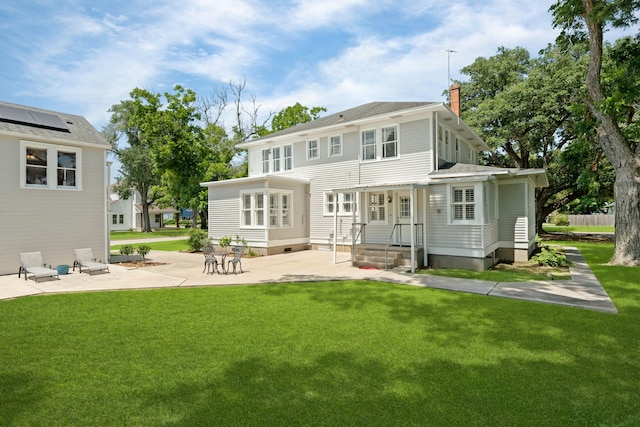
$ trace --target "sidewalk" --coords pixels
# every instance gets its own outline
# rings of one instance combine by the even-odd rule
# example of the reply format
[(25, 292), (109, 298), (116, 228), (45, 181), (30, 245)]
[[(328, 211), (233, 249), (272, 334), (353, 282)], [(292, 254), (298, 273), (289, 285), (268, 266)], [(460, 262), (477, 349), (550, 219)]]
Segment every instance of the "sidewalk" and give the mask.
[(564, 305), (617, 314), (617, 310), (576, 248), (566, 248), (568, 256), (575, 263), (571, 270), (572, 279), (565, 281), (546, 281), (503, 283), (442, 277), (409, 273), (405, 267), (391, 270), (371, 270), (352, 267), (349, 253), (337, 253), (337, 263), (333, 264), (333, 253), (329, 251), (307, 251), (253, 258), (245, 258), (241, 261), (244, 273), (235, 275), (203, 274), (204, 259), (201, 253), (191, 253), (152, 251), (147, 259), (162, 265), (139, 268), (129, 268), (116, 264), (110, 264), (110, 274), (81, 274), (77, 271), (61, 276), (61, 280), (43, 279), (38, 283), (12, 275), (0, 276), (0, 300), (38, 294), (108, 290), (124, 290), (173, 287), (218, 286), (277, 283), (282, 282), (346, 280), (372, 280), (486, 295)]

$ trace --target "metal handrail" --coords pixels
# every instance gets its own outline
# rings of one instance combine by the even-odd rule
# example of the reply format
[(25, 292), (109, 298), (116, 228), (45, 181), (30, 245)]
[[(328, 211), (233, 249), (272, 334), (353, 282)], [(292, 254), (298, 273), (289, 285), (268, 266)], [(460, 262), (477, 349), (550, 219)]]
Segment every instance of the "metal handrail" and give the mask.
[[(365, 229), (367, 224), (363, 223), (352, 223), (352, 230), (351, 234), (352, 238), (352, 253), (351, 255), (352, 261), (355, 260), (355, 255), (356, 241), (357, 243), (359, 237), (362, 236), (361, 242), (365, 243), (364, 242), (365, 238)], [(355, 228), (358, 227), (359, 226), (358, 234), (354, 233)]]
[[(412, 225), (410, 224), (395, 223), (393, 228), (389, 236), (387, 243), (385, 247), (385, 262), (384, 260), (385, 269), (388, 269), (388, 249), (392, 241), (396, 228), (398, 228), (400, 232), (399, 239), (400, 243), (400, 247), (402, 247), (402, 227), (406, 225)], [(414, 224), (415, 228), (415, 235), (416, 233), (415, 243), (419, 245), (421, 244), (421, 237), (419, 232), (418, 234), (418, 229), (423, 227), (423, 223), (417, 223), (419, 224)]]

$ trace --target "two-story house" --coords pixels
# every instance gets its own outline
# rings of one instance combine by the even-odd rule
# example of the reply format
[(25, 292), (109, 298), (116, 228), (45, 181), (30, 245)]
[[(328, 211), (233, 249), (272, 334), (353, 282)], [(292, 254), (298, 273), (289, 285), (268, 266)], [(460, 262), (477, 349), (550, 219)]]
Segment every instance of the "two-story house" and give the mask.
[(535, 245), (535, 188), (549, 185), (543, 169), (504, 169), (478, 165), (479, 153), (489, 147), (449, 107), (441, 103), (415, 102), (373, 102), (240, 144), (238, 148), (247, 149), (248, 177), (201, 184), (209, 189), (209, 235), (214, 241), (225, 235), (243, 237), (256, 253), (271, 254), (307, 249), (351, 251), (354, 265), (408, 265), (413, 269), (426, 265), (483, 270), (501, 260), (526, 260)]
[(0, 197), (2, 201), (0, 208), (0, 274), (17, 273), (20, 264), (19, 253), (40, 251), (45, 262), (52, 264), (72, 264), (74, 259), (74, 249), (90, 247), (96, 257), (104, 261), (108, 259), (108, 238), (106, 193), (108, 178), (106, 154), (111, 145), (84, 117), (8, 103), (0, 101)]
[[(109, 190), (109, 200), (108, 223), (110, 231), (116, 231), (139, 230), (143, 229), (142, 201), (140, 193), (134, 189), (130, 198), (123, 198), (118, 195), (111, 186)], [(178, 211), (172, 208), (162, 208), (152, 203), (149, 207), (149, 215), (150, 227), (153, 229), (165, 227), (165, 217), (173, 217)]]

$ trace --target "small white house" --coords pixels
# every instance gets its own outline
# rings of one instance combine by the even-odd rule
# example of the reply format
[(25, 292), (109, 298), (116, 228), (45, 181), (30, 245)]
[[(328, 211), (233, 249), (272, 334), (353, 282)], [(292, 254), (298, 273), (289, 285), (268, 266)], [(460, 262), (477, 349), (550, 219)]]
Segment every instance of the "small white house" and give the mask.
[(52, 265), (65, 264), (71, 265), (74, 260), (73, 249), (90, 247), (97, 258), (106, 261), (108, 253), (108, 237), (106, 191), (108, 183), (106, 153), (110, 146), (100, 133), (83, 117), (14, 104), (0, 102), (0, 195), (3, 201), (0, 211), (0, 274), (18, 273), (20, 252), (40, 251), (45, 262)]
[(271, 254), (307, 249), (351, 251), (353, 264), (383, 266), (407, 265), (413, 269), (428, 265), (483, 270), (501, 260), (527, 260), (535, 245), (535, 188), (549, 185), (543, 169), (509, 169), (478, 166), (479, 154), (489, 147), (447, 106), (441, 103), (415, 102), (373, 102), (240, 144), (238, 148), (247, 150), (248, 177), (201, 184), (208, 188), (209, 210), (209, 235), (214, 241), (226, 235), (243, 237), (256, 253)]
[[(142, 230), (142, 211), (141, 196), (138, 191), (133, 191), (132, 196), (126, 199), (119, 196), (111, 187), (109, 195), (109, 200), (108, 223), (110, 231)], [(149, 208), (149, 218), (151, 228), (160, 228), (164, 227), (165, 218), (178, 212), (175, 208), (161, 208), (153, 204)]]

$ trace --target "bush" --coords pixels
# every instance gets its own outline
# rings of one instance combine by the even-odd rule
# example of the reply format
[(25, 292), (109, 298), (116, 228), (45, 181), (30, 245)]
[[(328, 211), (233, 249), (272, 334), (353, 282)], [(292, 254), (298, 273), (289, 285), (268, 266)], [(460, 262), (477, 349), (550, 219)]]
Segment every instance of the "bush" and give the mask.
[(188, 233), (188, 238), (187, 242), (189, 246), (192, 251), (199, 251), (205, 246), (209, 244), (209, 240), (208, 237), (207, 232), (199, 229), (190, 229)]
[(571, 263), (566, 256), (551, 248), (543, 247), (540, 252), (532, 257), (531, 260), (539, 265), (543, 266), (552, 267), (569, 267)]
[(557, 214), (552, 217), (552, 223), (557, 226), (569, 226), (570, 224), (569, 222), (568, 215), (564, 214)]
[(131, 255), (135, 252), (135, 248), (131, 245), (125, 245), (120, 248), (120, 254), (127, 256), (127, 260), (128, 260), (130, 255)]
[(145, 256), (151, 251), (151, 247), (150, 247), (146, 245), (140, 245), (136, 250), (136, 251), (143, 259), (143, 263), (145, 260)]

